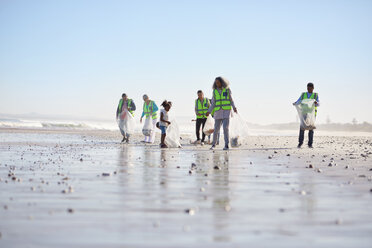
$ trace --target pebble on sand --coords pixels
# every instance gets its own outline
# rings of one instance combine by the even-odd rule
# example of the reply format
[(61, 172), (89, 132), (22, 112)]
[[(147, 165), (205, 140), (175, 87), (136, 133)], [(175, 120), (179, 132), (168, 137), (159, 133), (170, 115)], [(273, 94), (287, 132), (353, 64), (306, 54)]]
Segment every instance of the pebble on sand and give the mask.
[(322, 173), (322, 170), (318, 168), (316, 171), (319, 173)]
[(186, 209), (185, 212), (186, 213), (192, 216), (193, 215), (195, 214), (195, 210), (192, 208), (188, 209)]
[(111, 173), (102, 173), (102, 176), (111, 176)]
[(74, 209), (70, 208), (68, 208), (67, 211), (69, 213), (74, 213)]
[(217, 165), (215, 165), (214, 168), (216, 170), (222, 170), (220, 169), (222, 168)]

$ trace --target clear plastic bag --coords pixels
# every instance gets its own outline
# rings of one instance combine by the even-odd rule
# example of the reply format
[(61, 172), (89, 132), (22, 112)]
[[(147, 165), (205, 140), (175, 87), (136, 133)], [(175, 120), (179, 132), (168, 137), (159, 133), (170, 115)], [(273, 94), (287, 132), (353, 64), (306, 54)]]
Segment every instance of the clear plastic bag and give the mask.
[(142, 127), (142, 132), (144, 136), (151, 136), (154, 131), (153, 128), (152, 118), (150, 117), (148, 118), (146, 118), (144, 124), (143, 129)]
[(174, 118), (171, 122), (170, 120), (171, 123), (167, 128), (166, 134), (165, 143), (169, 148), (181, 148), (180, 139), (180, 132), (178, 124), (176, 120)]
[(121, 130), (122, 130), (127, 134), (132, 134), (134, 133), (135, 125), (135, 120), (132, 114), (127, 110), (125, 110), (120, 114), (118, 119), (117, 120), (118, 125)]
[(233, 147), (237, 147), (247, 142), (249, 137), (248, 128), (247, 122), (242, 118), (239, 114), (231, 112), (231, 116), (229, 126), (229, 131), (230, 145)]
[(214, 131), (214, 121), (210, 114), (209, 116), (208, 116), (203, 129), (203, 133), (207, 136), (212, 134)]
[(302, 130), (311, 130), (316, 129), (315, 122), (315, 100), (313, 99), (303, 99), (300, 104), (296, 105), (295, 105), (300, 121), (300, 125)]

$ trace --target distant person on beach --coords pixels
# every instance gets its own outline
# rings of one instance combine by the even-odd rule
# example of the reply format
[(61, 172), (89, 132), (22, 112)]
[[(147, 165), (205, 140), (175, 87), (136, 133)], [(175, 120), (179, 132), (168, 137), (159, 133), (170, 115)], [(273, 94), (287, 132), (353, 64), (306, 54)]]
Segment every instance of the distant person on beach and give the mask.
[[(307, 92), (303, 92), (300, 96), (297, 101), (293, 103), (293, 105), (297, 105), (301, 103), (302, 100), (307, 99), (314, 99), (315, 101), (315, 118), (317, 114), (317, 108), (319, 105), (319, 98), (318, 93), (315, 93), (313, 92), (314, 88), (314, 84), (310, 82), (307, 85)], [(304, 130), (300, 127), (299, 137), (299, 141), (298, 148), (302, 148), (301, 147), (303, 144), (304, 138), (304, 134), (305, 130)], [(313, 130), (309, 130), (308, 137), (308, 147), (311, 148), (312, 148), (314, 132)]]
[(124, 123), (124, 118), (122, 118), (122, 115), (124, 115), (126, 109), (127, 110), (134, 116), (134, 111), (136, 110), (136, 106), (133, 100), (128, 98), (126, 94), (124, 93), (123, 93), (118, 105), (116, 113), (116, 117), (119, 121), (119, 128), (123, 138), (121, 142), (125, 142), (125, 140), (128, 144), (130, 134), (126, 133), (123, 129), (122, 127), (124, 126), (123, 121)]
[(142, 115), (141, 116), (140, 121), (142, 124), (142, 120), (145, 115), (146, 117), (144, 128), (147, 126), (149, 126), (145, 128), (152, 131), (146, 134), (145, 135), (145, 138), (143, 142), (148, 143), (153, 143), (155, 140), (155, 129), (157, 121), (157, 115), (158, 107), (155, 102), (151, 100), (148, 96), (149, 95), (144, 94), (143, 97), (144, 102)]
[(160, 147), (163, 148), (168, 148), (168, 147), (165, 143), (166, 133), (167, 127), (172, 123), (169, 121), (169, 117), (168, 113), (171, 107), (171, 102), (169, 102), (166, 100), (165, 99), (161, 105), (163, 108), (160, 112), (160, 118), (159, 127), (161, 131), (161, 142)]
[(235, 105), (231, 95), (231, 91), (229, 87), (229, 82), (225, 79), (221, 77), (217, 77), (214, 82), (212, 87), (213, 89), (213, 95), (210, 106), (206, 115), (208, 117), (210, 113), (215, 112), (213, 117), (215, 120), (212, 145), (210, 149), (212, 150), (215, 148), (220, 130), (221, 124), (222, 123), (224, 131), (224, 139), (225, 143), (224, 150), (229, 150), (229, 125), (231, 109), (233, 109), (235, 113), (237, 113), (237, 109)]
[(195, 105), (196, 123), (196, 134), (197, 140), (193, 143), (198, 144), (203, 144), (205, 140), (205, 135), (202, 131), (202, 139), (200, 139), (200, 127), (204, 128), (207, 118), (206, 113), (207, 113), (210, 106), (210, 102), (209, 99), (204, 97), (204, 92), (203, 94), (202, 90), (198, 90), (197, 93), (198, 97), (195, 101)]

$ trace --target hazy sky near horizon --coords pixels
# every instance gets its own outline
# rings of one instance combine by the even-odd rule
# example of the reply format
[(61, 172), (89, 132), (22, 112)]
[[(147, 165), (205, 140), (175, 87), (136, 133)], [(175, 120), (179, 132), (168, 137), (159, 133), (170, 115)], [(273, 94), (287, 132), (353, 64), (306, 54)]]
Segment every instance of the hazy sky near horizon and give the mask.
[(359, 121), (372, 122), (372, 109), (370, 105), (370, 95), (372, 91), (372, 1), (333, 1), (329, 0), (315, 1), (148, 1), (34, 1), (0, 0), (0, 113), (11, 114), (20, 114), (33, 112), (43, 114), (112, 118), (122, 93), (127, 93), (137, 104), (138, 112), (142, 111), (142, 95), (146, 93), (159, 104), (164, 98), (174, 102), (173, 114), (180, 116), (193, 116), (196, 91), (201, 88), (209, 98), (212, 92), (211, 87), (215, 77), (224, 76), (230, 81), (232, 94), (239, 112), (250, 122), (263, 124), (295, 121), (296, 112), (292, 104), (304, 90), (308, 81), (313, 82), (320, 98), (318, 121), (324, 123), (328, 115), (332, 122), (350, 122), (354, 117)]

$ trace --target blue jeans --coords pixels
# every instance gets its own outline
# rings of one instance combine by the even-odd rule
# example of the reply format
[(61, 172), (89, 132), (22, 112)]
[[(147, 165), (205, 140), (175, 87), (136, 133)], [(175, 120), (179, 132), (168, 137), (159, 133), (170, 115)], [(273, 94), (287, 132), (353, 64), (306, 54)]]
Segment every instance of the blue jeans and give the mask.
[(160, 130), (161, 130), (161, 134), (166, 134), (166, 131), (167, 127), (165, 126), (159, 126)]
[(224, 136), (225, 146), (226, 148), (229, 144), (229, 118), (224, 118), (226, 119), (215, 119), (214, 130), (213, 136), (213, 140), (212, 145), (215, 146), (217, 142), (217, 140), (219, 136), (221, 124), (222, 122), (224, 132)]

